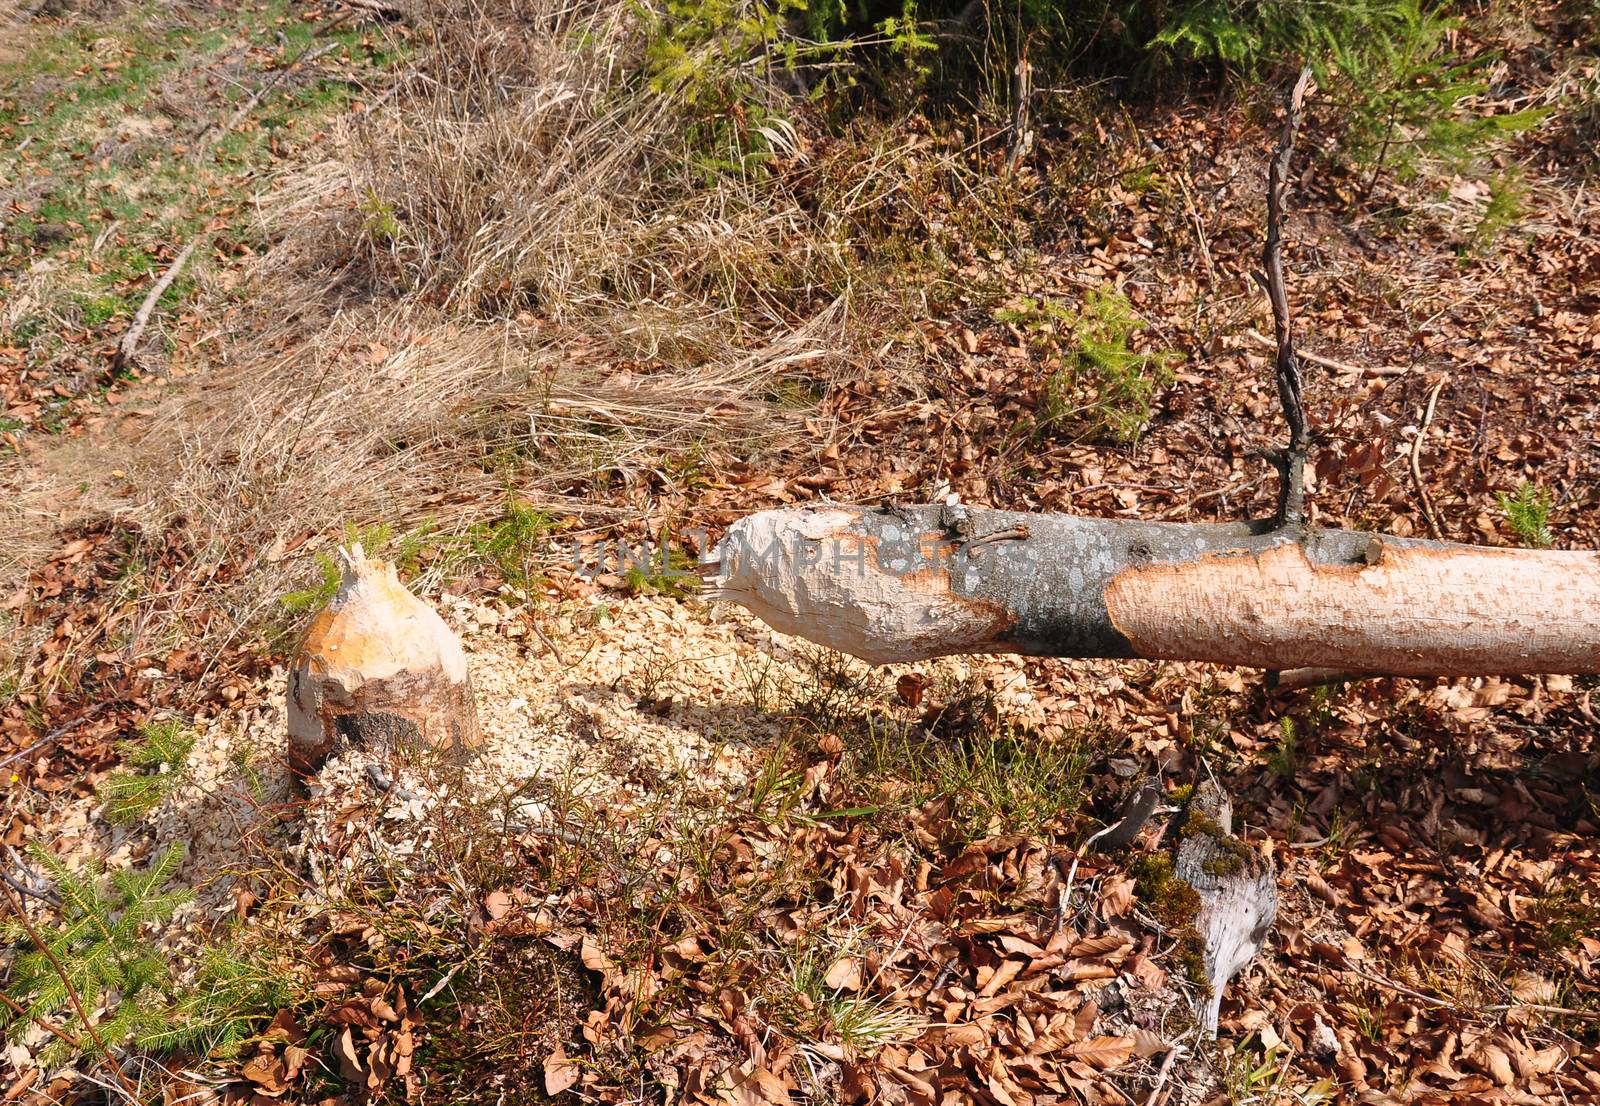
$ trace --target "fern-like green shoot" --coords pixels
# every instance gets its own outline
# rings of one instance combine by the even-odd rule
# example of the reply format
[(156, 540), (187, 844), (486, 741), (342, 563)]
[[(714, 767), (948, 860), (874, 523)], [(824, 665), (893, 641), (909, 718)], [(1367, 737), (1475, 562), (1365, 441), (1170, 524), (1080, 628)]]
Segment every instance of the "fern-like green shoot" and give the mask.
[(1550, 547), (1554, 539), (1549, 527), (1549, 516), (1552, 506), (1552, 496), (1549, 490), (1524, 480), (1514, 494), (1499, 493), (1497, 497), (1499, 504), (1512, 531), (1525, 544), (1540, 547)]

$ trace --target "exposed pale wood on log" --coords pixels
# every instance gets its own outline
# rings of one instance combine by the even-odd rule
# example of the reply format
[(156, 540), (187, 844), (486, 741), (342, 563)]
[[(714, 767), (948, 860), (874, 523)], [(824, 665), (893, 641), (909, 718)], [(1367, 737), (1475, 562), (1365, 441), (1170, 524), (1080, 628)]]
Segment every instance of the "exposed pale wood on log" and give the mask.
[(1292, 690), (1323, 685), (1335, 684), (1350, 680), (1362, 679), (1365, 674), (1352, 672), (1340, 669), (1320, 668), (1296, 668), (1269, 673), (1268, 688), (1283, 690)]
[(1315, 667), (1400, 674), (1594, 671), (1600, 662), (1600, 559), (1591, 553), (1394, 545), (1394, 539), (1381, 539), (1370, 564), (1314, 564), (1300, 545), (1290, 543), (1242, 556), (1213, 553), (1186, 564), (1154, 564), (1119, 572), (1105, 591), (1109, 616), (1140, 656), (1164, 659), (1203, 659), (1242, 666)]

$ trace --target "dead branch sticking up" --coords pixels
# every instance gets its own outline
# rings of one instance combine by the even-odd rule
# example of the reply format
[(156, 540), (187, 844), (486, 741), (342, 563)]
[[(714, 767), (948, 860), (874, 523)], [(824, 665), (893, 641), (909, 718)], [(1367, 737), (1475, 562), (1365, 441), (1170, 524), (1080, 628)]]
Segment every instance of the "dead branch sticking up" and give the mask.
[(1200, 906), (1193, 925), (1202, 945), (1207, 988), (1197, 999), (1197, 1015), (1203, 1035), (1215, 1037), (1223, 993), (1228, 982), (1259, 952), (1275, 921), (1278, 899), (1275, 867), (1270, 856), (1257, 853), (1232, 834), (1232, 801), (1213, 780), (1203, 781), (1196, 787), (1176, 859), (1175, 874), (1195, 889)]
[(1303, 102), (1313, 74), (1308, 66), (1303, 69), (1285, 101), (1286, 117), (1280, 143), (1269, 169), (1268, 206), (1268, 227), (1262, 258), (1264, 272), (1256, 276), (1269, 295), (1274, 319), (1277, 353), (1275, 371), (1278, 393), (1291, 436), (1286, 450), (1271, 456), (1280, 473), (1280, 492), (1276, 521), (1279, 526), (1301, 526), (1304, 521), (1304, 474), (1310, 439), (1302, 397), (1302, 380), (1293, 340), (1292, 321), (1283, 273), (1282, 252), (1283, 201), (1288, 171), (1303, 114)]

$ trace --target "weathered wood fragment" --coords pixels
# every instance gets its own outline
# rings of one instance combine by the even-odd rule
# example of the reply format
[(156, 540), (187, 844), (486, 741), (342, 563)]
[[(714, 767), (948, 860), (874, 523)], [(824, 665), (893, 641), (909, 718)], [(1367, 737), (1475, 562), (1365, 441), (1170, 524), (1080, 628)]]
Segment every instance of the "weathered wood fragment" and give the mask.
[(1275, 920), (1278, 897), (1274, 866), (1270, 858), (1248, 847), (1232, 833), (1232, 803), (1219, 786), (1208, 780), (1198, 784), (1188, 809), (1174, 868), (1175, 875), (1194, 889), (1201, 903), (1193, 925), (1202, 948), (1208, 992), (1197, 998), (1196, 1015), (1204, 1034), (1215, 1037), (1224, 987), (1258, 953)]

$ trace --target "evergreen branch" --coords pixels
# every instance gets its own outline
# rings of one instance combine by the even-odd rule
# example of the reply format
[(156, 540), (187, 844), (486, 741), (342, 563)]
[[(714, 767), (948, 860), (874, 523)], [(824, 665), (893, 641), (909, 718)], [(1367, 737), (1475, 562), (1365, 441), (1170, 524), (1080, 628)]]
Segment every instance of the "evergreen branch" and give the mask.
[(122, 1071), (113, 1054), (97, 1030), (62, 964), (27, 916), (25, 908), (10, 887), (0, 887), (22, 926), (37, 949), (48, 961), (65, 988), (70, 1004), (101, 1054), (105, 1065), (123, 1091), (134, 1101), (139, 1101), (137, 1085)]
[(80, 1039), (55, 1022), (24, 1007), (3, 991), (0, 991), (0, 1001), (16, 1015), (34, 1022), (75, 1051), (81, 1051), (82, 1047)]

